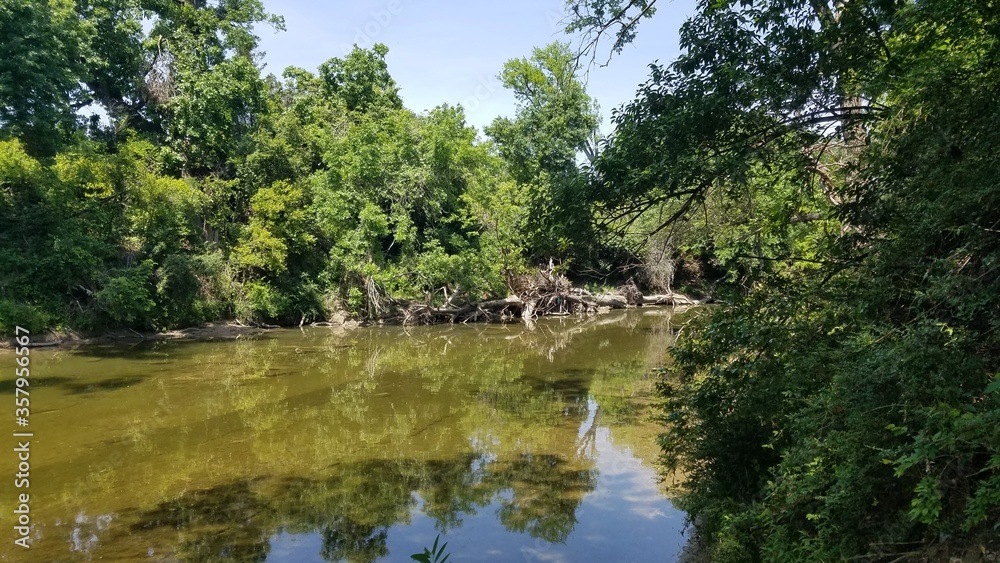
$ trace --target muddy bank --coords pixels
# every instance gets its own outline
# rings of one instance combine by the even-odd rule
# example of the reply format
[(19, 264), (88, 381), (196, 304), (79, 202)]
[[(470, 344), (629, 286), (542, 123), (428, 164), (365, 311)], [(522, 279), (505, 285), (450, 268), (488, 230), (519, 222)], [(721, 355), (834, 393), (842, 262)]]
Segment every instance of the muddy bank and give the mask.
[[(95, 335), (82, 335), (72, 330), (52, 331), (29, 335), (30, 340), (28, 347), (35, 349), (58, 348), (70, 348), (80, 346), (149, 341), (200, 341), (233, 340), (241, 337), (264, 333), (269, 329), (257, 326), (249, 326), (233, 321), (222, 321), (205, 324), (201, 326), (160, 332), (142, 332), (130, 330), (117, 330)], [(15, 343), (13, 338), (5, 338), (0, 343), (0, 349), (12, 349)]]
[[(111, 331), (94, 335), (82, 335), (72, 330), (52, 331), (30, 335), (30, 347), (38, 349), (152, 341), (205, 341), (228, 340), (265, 333), (270, 330), (308, 326), (352, 329), (362, 326), (432, 324), (480, 322), (531, 322), (540, 317), (599, 314), (613, 310), (637, 307), (691, 307), (703, 302), (678, 293), (643, 295), (632, 283), (598, 295), (571, 285), (565, 277), (538, 275), (517, 294), (501, 299), (456, 304), (452, 298), (437, 306), (432, 303), (386, 299), (379, 319), (359, 320), (344, 311), (333, 312), (325, 321), (306, 323), (304, 319), (298, 323), (274, 325), (264, 323), (246, 324), (236, 320), (218, 321), (195, 327), (159, 332), (141, 332), (129, 329)], [(13, 338), (4, 338), (0, 343), (0, 349), (11, 349), (15, 343)]]
[(459, 302), (454, 294), (450, 298), (445, 290), (443, 302), (434, 303), (430, 298), (422, 302), (387, 299), (379, 309), (384, 309), (383, 318), (403, 324), (430, 324), (464, 322), (504, 322), (522, 319), (526, 322), (545, 316), (562, 316), (576, 314), (592, 314), (615, 309), (656, 305), (667, 306), (693, 306), (703, 303), (680, 293), (672, 292), (645, 296), (632, 280), (613, 290), (601, 293), (594, 293), (583, 288), (573, 286), (566, 277), (546, 271), (540, 271), (534, 274), (523, 276), (518, 282), (518, 287), (514, 294), (502, 299)]

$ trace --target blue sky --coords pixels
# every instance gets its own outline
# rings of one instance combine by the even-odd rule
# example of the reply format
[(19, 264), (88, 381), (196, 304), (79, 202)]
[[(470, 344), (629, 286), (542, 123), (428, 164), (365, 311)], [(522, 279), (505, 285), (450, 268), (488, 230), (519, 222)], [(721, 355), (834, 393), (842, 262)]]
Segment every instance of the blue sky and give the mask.
[[(440, 0), (356, 0), (352, 1), (264, 0), (268, 10), (285, 17), (287, 31), (275, 32), (269, 28), (259, 28), (266, 72), (278, 75), (290, 64), (314, 71), (320, 63), (332, 57), (346, 55), (354, 42), (365, 48), (379, 42), (389, 46), (388, 68), (401, 89), (400, 94), (407, 107), (420, 113), (446, 102), (465, 106), (468, 122), (480, 130), (499, 115), (513, 116), (516, 100), (496, 79), (505, 60), (529, 56), (533, 47), (556, 41), (569, 41), (575, 46), (578, 39), (563, 34), (564, 0), (522, 0), (451, 2)], [(637, 41), (611, 60), (607, 67), (593, 66), (587, 76), (588, 92), (599, 102), (603, 118), (602, 130), (608, 132), (610, 110), (633, 98), (637, 86), (648, 77), (648, 65), (656, 59), (667, 64), (678, 54), (677, 30), (694, 9), (694, 0), (660, 0), (656, 16), (642, 23)], [(598, 61), (605, 62), (609, 53), (606, 44)]]

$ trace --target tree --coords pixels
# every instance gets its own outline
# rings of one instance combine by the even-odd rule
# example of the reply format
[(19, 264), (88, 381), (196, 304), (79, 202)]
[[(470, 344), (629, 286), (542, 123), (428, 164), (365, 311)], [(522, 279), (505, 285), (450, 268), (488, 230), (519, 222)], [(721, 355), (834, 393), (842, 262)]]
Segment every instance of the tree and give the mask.
[(106, 113), (115, 130), (137, 127), (149, 131), (154, 130), (148, 114), (149, 104), (155, 102), (157, 73), (163, 69), (166, 58), (162, 38), (147, 37), (143, 30), (143, 21), (155, 14), (146, 4), (133, 0), (86, 0), (77, 2), (77, 14), (89, 30), (85, 61), (86, 68), (79, 78), (86, 90), (83, 101), (89, 105), (95, 103)]
[(240, 0), (215, 7), (199, 2), (174, 4), (163, 12), (149, 34), (157, 39), (157, 49), (165, 49), (169, 55), (169, 67), (162, 79), (159, 109), (171, 151), (167, 154), (168, 164), (180, 167), (187, 175), (204, 176), (212, 173), (224, 177), (231, 177), (234, 169), (228, 158), (248, 154), (247, 142), (265, 108), (265, 87), (255, 60), (257, 43), (253, 30), (255, 24), (268, 23), (281, 30), (284, 23), (279, 17), (267, 14), (259, 0)]
[(500, 76), (505, 87), (512, 90), (519, 103), (515, 119), (498, 118), (484, 131), (492, 138), (515, 180), (524, 186), (531, 186), (529, 205), (534, 213), (528, 225), (532, 232), (531, 254), (535, 258), (567, 255), (570, 245), (587, 241), (588, 211), (577, 203), (584, 201), (582, 191), (585, 181), (577, 162), (577, 155), (586, 148), (595, 134), (599, 120), (596, 105), (586, 92), (584, 86), (578, 77), (576, 60), (566, 44), (554, 43), (542, 48), (535, 48), (530, 59), (514, 59), (507, 62)]
[[(615, 114), (616, 131), (596, 165), (591, 194), (598, 215), (611, 227), (643, 225), (652, 231), (691, 221), (696, 212), (733, 208), (748, 193), (746, 215), (755, 233), (782, 236), (753, 250), (759, 272), (698, 323), (698, 330), (680, 343), (670, 375), (662, 381), (664, 436), (660, 439), (669, 463), (690, 473), (689, 490), (682, 503), (708, 538), (714, 560), (814, 560), (901, 557), (899, 546), (957, 550), (992, 542), (989, 525), (1000, 513), (996, 421), (1000, 364), (993, 313), (1000, 306), (995, 265), (1000, 248), (990, 230), (997, 221), (995, 133), (990, 127), (996, 93), (997, 13), (992, 5), (962, 1), (916, 2), (755, 0), (744, 2), (704, 2), (680, 31), (684, 53), (670, 66), (655, 66), (636, 100)], [(653, 2), (577, 1), (575, 27), (616, 34), (616, 47), (628, 41)], [(708, 219), (710, 248), (720, 258), (745, 244), (730, 223)], [(648, 214), (665, 206), (672, 210), (653, 223)]]
[(319, 66), (319, 75), (327, 95), (342, 99), (349, 111), (370, 111), (376, 108), (402, 109), (402, 103), (398, 95), (398, 88), (389, 74), (385, 60), (388, 50), (384, 44), (378, 43), (369, 50), (355, 46), (345, 59), (333, 58)]
[(0, 31), (5, 39), (0, 50), (0, 132), (6, 138), (21, 138), (28, 151), (37, 156), (51, 156), (72, 132), (75, 123), (74, 106), (82, 96), (78, 81), (84, 70), (84, 58), (87, 53), (88, 28), (76, 17), (73, 1), (68, 0), (5, 0), (0, 6)]

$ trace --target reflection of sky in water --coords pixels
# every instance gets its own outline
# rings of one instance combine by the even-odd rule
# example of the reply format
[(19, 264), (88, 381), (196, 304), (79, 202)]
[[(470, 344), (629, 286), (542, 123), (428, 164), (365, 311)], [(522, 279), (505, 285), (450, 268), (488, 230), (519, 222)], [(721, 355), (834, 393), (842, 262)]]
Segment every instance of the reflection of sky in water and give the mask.
[[(576, 526), (563, 544), (552, 543), (506, 529), (497, 516), (503, 501), (511, 501), (512, 495), (508, 489), (497, 493), (489, 505), (464, 516), (461, 525), (442, 536), (441, 541), (448, 542), (449, 561), (513, 561), (558, 563), (584, 561), (626, 562), (630, 561), (675, 560), (684, 545), (684, 514), (675, 508), (658, 487), (656, 473), (626, 449), (614, 446), (609, 427), (598, 426), (596, 430), (592, 449), (588, 449), (598, 471), (596, 487), (586, 495), (575, 513)], [(385, 561), (411, 561), (409, 555), (429, 547), (438, 533), (434, 520), (418, 510), (413, 511), (409, 524), (389, 527), (387, 543), (389, 554)], [(282, 532), (270, 538), (269, 562), (321, 562), (322, 539), (318, 533), (290, 534)], [(597, 416), (597, 403), (591, 399), (588, 403), (590, 414), (581, 425), (579, 435), (581, 441)], [(419, 507), (424, 505), (424, 500), (414, 493)], [(480, 469), (483, 460), (475, 460), (475, 468)]]

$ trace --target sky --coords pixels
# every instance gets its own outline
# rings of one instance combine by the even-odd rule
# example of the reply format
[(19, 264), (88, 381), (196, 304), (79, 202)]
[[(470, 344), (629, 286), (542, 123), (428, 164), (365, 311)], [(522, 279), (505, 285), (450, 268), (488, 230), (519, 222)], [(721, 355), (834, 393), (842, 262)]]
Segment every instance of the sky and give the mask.
[[(564, 0), (473, 0), (466, 2), (435, 0), (264, 0), (267, 10), (285, 17), (286, 31), (278, 33), (269, 27), (258, 27), (266, 73), (279, 75), (286, 66), (297, 66), (315, 72), (318, 65), (332, 57), (344, 57), (355, 43), (364, 48), (381, 42), (390, 48), (386, 61), (406, 107), (419, 113), (445, 103), (464, 106), (468, 123), (480, 130), (498, 116), (514, 116), (517, 102), (496, 78), (507, 59), (529, 57), (533, 48), (557, 41), (568, 41), (575, 49), (579, 39), (563, 33), (566, 15)], [(599, 102), (603, 119), (601, 131), (610, 132), (610, 110), (632, 99), (639, 85), (649, 76), (648, 64), (658, 60), (666, 65), (678, 55), (678, 29), (694, 9), (695, 0), (659, 0), (655, 17), (642, 22), (637, 39), (602, 67), (610, 54), (610, 40), (605, 43), (586, 75), (588, 93)]]

